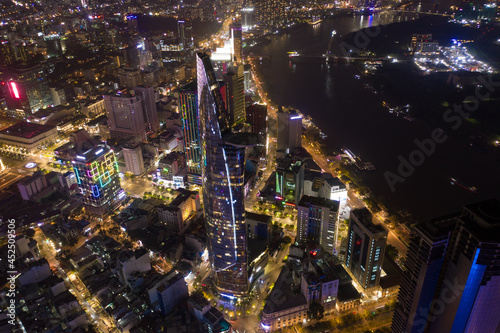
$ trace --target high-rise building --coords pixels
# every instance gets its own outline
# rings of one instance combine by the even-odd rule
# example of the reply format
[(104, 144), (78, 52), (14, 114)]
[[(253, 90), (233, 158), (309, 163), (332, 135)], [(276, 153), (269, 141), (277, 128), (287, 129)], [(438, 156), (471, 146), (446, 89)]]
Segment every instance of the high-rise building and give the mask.
[(246, 118), (245, 107), (244, 80), (243, 70), (243, 66), (232, 66), (228, 69), (227, 73), (223, 75), (225, 86), (225, 103), (230, 119), (230, 126), (233, 127), (237, 125), (245, 122)]
[(285, 158), (277, 160), (276, 175), (276, 191), (275, 193), (277, 201), (286, 204), (294, 206), (298, 204), (303, 194), (304, 186), (303, 188), (304, 178), (304, 165), (301, 160), (294, 159), (290, 156), (286, 156)]
[(160, 127), (158, 113), (156, 108), (156, 104), (155, 91), (153, 87), (136, 86), (138, 87), (134, 87), (134, 91), (135, 95), (140, 97), (143, 111), (144, 113), (145, 129), (147, 133), (155, 133), (159, 132)]
[(230, 30), (230, 37), (232, 42), (233, 48), (233, 59), (236, 63), (241, 64), (242, 64), (243, 59), (242, 42), (242, 27), (241, 23), (232, 23), (229, 28)]
[(157, 296), (160, 310), (164, 315), (168, 314), (177, 306), (183, 301), (189, 297), (188, 287), (183, 275), (178, 272), (172, 272), (167, 276), (166, 280), (161, 285), (156, 288)]
[(186, 157), (186, 162), (188, 170), (188, 183), (193, 184), (201, 185), (201, 176), (202, 172), (201, 167), (201, 152), (200, 129), (200, 122), (198, 108), (196, 86), (196, 81), (195, 81), (181, 88), (179, 92), (179, 107), (181, 115), (183, 132), (184, 132), (184, 145)]
[[(457, 220), (455, 230), (451, 235), (441, 274), (427, 320), (426, 332), (432, 333), (443, 332), (471, 332), (497, 333), (500, 326), (500, 318), (498, 309), (500, 308), (500, 201), (492, 199), (464, 207), (463, 212)], [(423, 326), (423, 321), (413, 324)]]
[(179, 43), (183, 45), (183, 49), (184, 48), (186, 47), (186, 43), (185, 26), (185, 20), (178, 20), (177, 25), (178, 29), (178, 33)]
[(83, 202), (90, 211), (97, 215), (102, 215), (110, 212), (125, 195), (120, 185), (118, 166), (115, 155), (112, 149), (104, 143), (91, 138), (83, 129), (72, 134), (70, 139), (72, 148), (63, 152), (58, 150), (57, 155), (62, 159), (68, 159), (71, 161), (77, 182), (79, 186)]
[(251, 89), (252, 81), (251, 65), (250, 64), (246, 64), (245, 63), (243, 72), (244, 74), (244, 91), (246, 92), (250, 90)]
[(326, 251), (330, 254), (334, 253), (336, 246), (338, 226), (339, 202), (327, 199), (308, 196), (303, 196), (297, 207), (297, 242), (304, 242), (309, 241), (320, 245)]
[(346, 265), (363, 289), (367, 289), (379, 285), (380, 277), (383, 263), (388, 232), (385, 228), (380, 225), (373, 224), (372, 220), (372, 216), (367, 208), (351, 210), (347, 239)]
[(50, 106), (52, 103), (51, 95), (49, 90), (47, 77), (43, 68), (39, 65), (29, 67), (23, 66), (18, 66), (6, 68), (0, 68), (0, 89), (2, 89), (3, 95), (6, 99), (7, 105), (10, 110), (19, 110), (26, 115), (31, 115), (35, 113), (40, 109)]
[(143, 157), (142, 150), (140, 145), (134, 145), (136, 146), (124, 147), (122, 151), (125, 163), (126, 169), (131, 173), (137, 176), (142, 174), (145, 170)]
[(258, 134), (262, 136), (264, 142), (267, 135), (267, 105), (258, 104), (254, 104), (246, 107), (246, 121), (250, 124), (252, 133)]
[(117, 139), (134, 138), (138, 141), (146, 141), (146, 124), (144, 116), (143, 104), (141, 98), (138, 96), (133, 96), (126, 94), (118, 93), (113, 96), (104, 96), (108, 120), (108, 124), (110, 132), (111, 138)]
[(417, 226), (413, 231), (411, 235), (411, 242), (409, 246), (405, 263), (405, 270), (402, 277), (398, 297), (398, 302), (394, 314), (392, 325), (392, 331), (396, 333), (413, 333), (422, 332), (428, 317), (431, 303), (434, 297), (450, 236), (455, 224), (456, 216), (449, 218), (437, 219)]
[(245, 220), (244, 192), (245, 147), (243, 141), (236, 145), (227, 140), (231, 136), (230, 118), (224, 104), (210, 58), (207, 54), (197, 53), (197, 91), (200, 120), (200, 130), (202, 146), (202, 183), (204, 208), (209, 257), (215, 279), (215, 283), (221, 294), (232, 297), (246, 294), (248, 290), (247, 235)]
[(278, 119), (277, 126), (278, 126), (277, 130), (278, 134), (277, 143), (277, 149), (286, 153), (290, 152), (297, 147), (301, 147), (302, 123), (302, 117), (294, 111), (289, 112), (285, 111), (280, 107), (280, 108), (277, 114)]
[(245, 5), (241, 10), (242, 25), (242, 29), (243, 31), (247, 31), (253, 28), (254, 22), (254, 16), (255, 10), (254, 12), (254, 7), (249, 5)]

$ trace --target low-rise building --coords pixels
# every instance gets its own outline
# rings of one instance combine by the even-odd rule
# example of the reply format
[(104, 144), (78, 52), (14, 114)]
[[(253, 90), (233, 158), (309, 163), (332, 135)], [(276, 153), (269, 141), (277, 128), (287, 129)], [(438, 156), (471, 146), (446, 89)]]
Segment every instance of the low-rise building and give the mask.
[(197, 191), (191, 191), (184, 189), (180, 189), (178, 196), (168, 205), (160, 205), (157, 210), (160, 223), (168, 228), (169, 230), (177, 232), (183, 229), (185, 222), (193, 212), (197, 212), (200, 208), (200, 199)]
[(21, 122), (0, 131), (0, 151), (19, 154), (28, 155), (35, 153), (46, 148), (56, 141), (57, 137), (57, 130), (55, 126), (41, 125), (35, 123)]
[(21, 274), (18, 279), (20, 285), (28, 285), (28, 284), (40, 282), (52, 275), (48, 261), (44, 258), (37, 261), (30, 263), (26, 271)]
[(130, 279), (133, 273), (140, 272), (146, 272), (151, 270), (150, 258), (148, 251), (143, 248), (133, 251), (128, 251), (123, 253), (118, 256), (117, 261), (117, 269), (120, 277), (124, 283)]
[(329, 265), (321, 259), (317, 260), (311, 260), (309, 263), (309, 267), (308, 271), (302, 274), (301, 289), (308, 303), (316, 302), (322, 306), (325, 314), (329, 314), (334, 311), (337, 299), (339, 283), (339, 279)]
[(37, 194), (45, 190), (48, 186), (47, 180), (45, 175), (41, 171), (37, 171), (31, 176), (24, 179), (17, 183), (18, 188), (23, 199), (24, 200), (30, 200)]
[(278, 278), (267, 302), (263, 309), (261, 327), (267, 332), (278, 330), (288, 327), (292, 327), (307, 320), (307, 311), (309, 306), (305, 297), (300, 290), (300, 285), (294, 281), (293, 274), (287, 266), (284, 266)]

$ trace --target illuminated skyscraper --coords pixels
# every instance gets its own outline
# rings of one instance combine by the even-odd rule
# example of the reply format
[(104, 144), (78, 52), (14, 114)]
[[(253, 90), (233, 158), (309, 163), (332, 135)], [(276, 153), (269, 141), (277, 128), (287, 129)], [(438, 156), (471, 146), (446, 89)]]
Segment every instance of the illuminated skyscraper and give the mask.
[(395, 309), (392, 324), (392, 331), (396, 333), (413, 333), (422, 332), (428, 318), (431, 303), (439, 280), (440, 274), (444, 259), (446, 250), (448, 246), (450, 235), (454, 228), (456, 217), (453, 218), (439, 219), (418, 225), (412, 232), (411, 237), (411, 242), (409, 246), (405, 263), (405, 270), (402, 277), (398, 298), (398, 302)]
[(148, 134), (158, 132), (159, 128), (159, 120), (156, 108), (156, 103), (153, 88), (149, 87), (138, 86), (134, 88), (135, 95), (124, 94), (119, 91), (114, 96), (104, 96), (108, 118), (108, 121), (111, 137), (118, 139), (129, 138), (133, 137), (140, 141), (146, 141)]
[(229, 116), (230, 126), (233, 127), (246, 121), (244, 85), (244, 79), (243, 66), (241, 65), (237, 67), (233, 66), (229, 67), (227, 73), (223, 75), (225, 86), (225, 104)]
[(372, 216), (368, 209), (365, 208), (361, 209), (355, 209), (351, 211), (347, 240), (346, 265), (363, 289), (367, 289), (379, 285), (380, 277), (383, 263), (388, 232), (385, 228), (380, 225), (373, 224), (372, 220)]
[(50, 106), (52, 104), (52, 100), (48, 85), (47, 77), (44, 70), (40, 65), (30, 67), (22, 66), (18, 66), (0, 69), (0, 77), (1, 83), (0, 87), (7, 102), (7, 105), (10, 110), (18, 110), (26, 115), (30, 115), (35, 113), (40, 109)]
[(156, 105), (155, 92), (153, 87), (139, 86), (134, 87), (134, 91), (135, 95), (140, 97), (143, 110), (144, 114), (145, 128), (146, 132), (155, 133), (159, 131), (160, 127), (157, 109), (156, 110)]
[(338, 230), (338, 224), (339, 202), (328, 199), (306, 196), (304, 195), (297, 206), (297, 236), (296, 241), (301, 242), (311, 241), (319, 245), (330, 254), (334, 253), (336, 246)]
[(242, 29), (243, 31), (247, 31), (253, 28), (254, 22), (254, 8), (250, 5), (246, 5), (241, 9), (242, 25)]
[(227, 139), (232, 137), (230, 123), (230, 118), (224, 104), (210, 58), (207, 54), (197, 53), (197, 91), (200, 119), (200, 130), (202, 146), (202, 178), (203, 198), (209, 257), (215, 277), (215, 283), (221, 294), (231, 297), (241, 296), (248, 292), (247, 233), (245, 221), (244, 188), (245, 142), (241, 141), (236, 144)]
[(289, 112), (285, 111), (284, 112), (280, 106), (280, 108), (277, 114), (278, 122), (278, 126), (277, 130), (278, 134), (277, 141), (277, 150), (287, 153), (292, 152), (294, 148), (301, 147), (302, 121), (302, 117), (294, 111)]
[[(462, 214), (457, 220), (455, 230), (451, 235), (440, 278), (430, 309), (430, 314), (427, 318), (427, 325), (426, 332), (432, 333), (443, 332), (466, 332), (497, 333), (500, 326), (499, 310), (500, 306), (500, 201), (493, 199), (464, 207)], [(423, 322), (419, 323), (423, 328)]]
[(200, 124), (197, 99), (196, 85), (196, 81), (195, 81), (181, 88), (179, 92), (179, 105), (181, 116), (185, 142), (184, 145), (186, 157), (186, 162), (188, 170), (188, 183), (201, 185), (201, 176), (202, 172), (201, 167), (201, 153), (200, 130)]
[[(66, 152), (66, 157), (70, 159), (72, 164), (74, 173), (83, 198), (83, 202), (90, 211), (97, 215), (105, 214), (112, 210), (116, 205), (125, 195), (120, 185), (118, 166), (115, 155), (112, 149), (104, 143), (90, 138), (86, 132), (82, 130), (73, 134), (71, 139), (73, 148)], [(64, 159), (64, 158), (58, 150), (57, 155)]]
[(230, 26), (230, 37), (232, 41), (233, 45), (233, 60), (239, 64), (242, 64), (243, 57), (242, 46), (242, 25), (239, 23), (232, 23)]

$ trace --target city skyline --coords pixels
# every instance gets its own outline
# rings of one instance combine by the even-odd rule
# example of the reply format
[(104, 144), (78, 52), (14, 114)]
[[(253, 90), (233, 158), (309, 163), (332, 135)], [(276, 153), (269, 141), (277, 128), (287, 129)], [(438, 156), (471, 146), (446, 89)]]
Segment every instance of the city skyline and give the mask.
[(0, 332), (147, 333), (165, 331), (208, 333), (271, 333), (350, 332), (371, 333), (468, 332), (495, 333), (500, 328), (499, 243), (500, 207), (498, 168), (500, 130), (500, 8), (496, 2), (412, 1), (357, 1), (337, 2), (302, 0), (181, 1), (45, 0), (38, 1), (6, 0), (0, 6), (0, 280)]

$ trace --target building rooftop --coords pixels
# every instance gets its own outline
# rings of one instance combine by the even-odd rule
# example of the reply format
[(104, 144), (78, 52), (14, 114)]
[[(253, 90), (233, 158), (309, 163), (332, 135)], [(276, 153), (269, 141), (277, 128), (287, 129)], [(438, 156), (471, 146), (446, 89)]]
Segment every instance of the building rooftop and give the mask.
[(272, 216), (267, 215), (263, 214), (251, 213), (253, 212), (246, 211), (246, 219), (249, 219), (264, 223), (268, 223), (272, 221)]
[(481, 241), (486, 242), (493, 242), (497, 243), (500, 242), (500, 201), (496, 199), (492, 199), (484, 201), (478, 203), (469, 205), (464, 207), (463, 213), (460, 219), (464, 223), (467, 230), (468, 230)]
[(182, 279), (184, 279), (184, 277), (182, 273), (175, 271), (173, 272), (168, 274), (166, 280), (157, 288), (158, 292), (162, 292), (163, 291), (176, 282)]
[(180, 192), (176, 197), (176, 198), (171, 201), (170, 206), (177, 207), (187, 200), (193, 195), (198, 195), (198, 192), (196, 191), (191, 191), (182, 188), (177, 190)]
[(363, 208), (359, 209), (355, 209), (351, 211), (351, 216), (354, 216), (358, 222), (359, 221), (367, 230), (374, 234), (382, 233), (386, 233), (387, 234), (388, 232), (383, 226), (374, 224), (372, 221), (372, 215), (368, 209), (366, 208)]
[(261, 139), (261, 138), (262, 137), (257, 134), (253, 133), (245, 133), (240, 132), (236, 133), (231, 133), (227, 135), (225, 135), (223, 139), (225, 143), (238, 147), (246, 147), (259, 146), (263, 146), (264, 144)]
[(296, 293), (291, 289), (292, 285), (289, 281), (294, 281), (290, 269), (284, 265), (267, 302), (263, 310), (263, 313), (268, 314), (274, 313), (300, 306), (307, 305), (307, 302), (303, 294), (299, 291)]
[(28, 139), (35, 137), (41, 134), (51, 130), (55, 128), (55, 126), (46, 125), (42, 125), (34, 123), (22, 122), (13, 125), (7, 128), (0, 131), (0, 134), (5, 135)]
[(318, 280), (322, 282), (327, 282), (335, 280), (339, 280), (339, 278), (335, 273), (333, 269), (327, 263), (321, 259), (317, 259), (319, 260), (311, 260), (310, 263), (312, 270), (315, 274)]
[(210, 302), (205, 298), (201, 292), (196, 292), (191, 295), (188, 301), (188, 303), (192, 305), (195, 308), (201, 311), (202, 310), (207, 306), (210, 306)]
[(207, 311), (208, 312), (204, 315), (204, 319), (212, 326), (218, 325), (216, 324), (223, 319), (223, 315), (220, 311), (213, 307), (211, 309)]
[(454, 230), (458, 215), (459, 214), (454, 214), (434, 219), (424, 223), (420, 224), (416, 227), (417, 230), (426, 236), (432, 241), (436, 241), (436, 240), (444, 238), (448, 238), (450, 232)]
[(338, 211), (339, 206), (339, 202), (330, 199), (315, 197), (304, 195), (301, 199), (298, 205), (298, 207), (307, 207), (314, 206), (327, 207), (331, 210), (336, 211)]
[(353, 283), (345, 283), (347, 284), (343, 284), (339, 285), (338, 289), (338, 293), (337, 297), (340, 302), (353, 301), (351, 300), (361, 299), (361, 295), (352, 284)]
[(297, 173), (302, 169), (303, 165), (303, 164), (302, 160), (293, 158), (289, 155), (288, 154), (285, 158), (279, 159), (277, 161), (277, 166), (276, 170), (278, 171), (279, 170), (287, 172), (296, 173)]
[(380, 277), (380, 285), (382, 289), (385, 289), (399, 285), (401, 280), (402, 274), (402, 270), (393, 259), (386, 254), (382, 265), (382, 269), (386, 275)]

